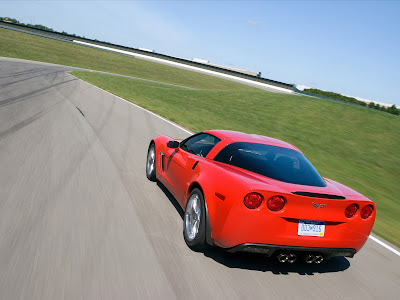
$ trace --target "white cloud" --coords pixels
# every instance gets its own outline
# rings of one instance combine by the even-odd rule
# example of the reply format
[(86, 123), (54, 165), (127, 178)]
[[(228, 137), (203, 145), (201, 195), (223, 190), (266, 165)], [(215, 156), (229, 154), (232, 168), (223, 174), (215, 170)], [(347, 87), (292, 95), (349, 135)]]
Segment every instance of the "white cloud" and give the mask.
[(248, 20), (247, 23), (249, 25), (255, 27), (258, 25), (258, 22), (252, 20)]

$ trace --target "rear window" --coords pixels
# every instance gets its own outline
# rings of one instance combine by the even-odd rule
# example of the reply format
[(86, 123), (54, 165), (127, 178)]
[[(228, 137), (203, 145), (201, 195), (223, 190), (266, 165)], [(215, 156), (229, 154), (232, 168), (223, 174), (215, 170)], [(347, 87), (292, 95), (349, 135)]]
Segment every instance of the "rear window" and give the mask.
[(326, 185), (323, 179), (311, 164), (300, 152), (290, 149), (275, 146), (252, 143), (239, 142), (228, 145), (218, 153), (214, 160), (231, 165), (283, 182), (302, 185), (325, 187)]

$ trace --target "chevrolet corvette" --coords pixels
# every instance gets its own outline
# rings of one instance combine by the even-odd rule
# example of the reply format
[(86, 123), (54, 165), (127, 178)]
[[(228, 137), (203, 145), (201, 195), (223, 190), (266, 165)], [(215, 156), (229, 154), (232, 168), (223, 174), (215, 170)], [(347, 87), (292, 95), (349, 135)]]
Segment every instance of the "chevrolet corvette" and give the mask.
[(374, 202), (352, 189), (330, 179), (321, 176), (299, 149), (288, 143), (264, 136), (224, 130), (210, 130), (193, 135), (182, 141), (175, 140), (167, 136), (158, 136), (151, 141), (148, 150), (146, 165), (146, 175), (149, 180), (161, 182), (172, 194), (184, 211), (183, 224), (183, 234), (186, 244), (195, 251), (204, 249), (211, 244), (232, 252), (243, 251), (263, 254), (269, 257), (276, 257), (279, 261), (292, 263), (300, 258), (308, 263), (318, 263), (336, 256), (353, 257), (364, 245), (372, 229), (377, 211)]

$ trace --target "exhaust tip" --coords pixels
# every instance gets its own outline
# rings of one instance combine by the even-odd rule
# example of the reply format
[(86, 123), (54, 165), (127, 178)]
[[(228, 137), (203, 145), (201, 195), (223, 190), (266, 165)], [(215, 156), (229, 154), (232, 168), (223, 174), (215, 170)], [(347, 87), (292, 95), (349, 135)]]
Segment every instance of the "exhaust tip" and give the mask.
[(288, 255), (288, 261), (289, 263), (293, 263), (295, 262), (297, 258), (296, 254), (294, 254), (292, 253)]
[(307, 255), (305, 258), (305, 262), (309, 264), (313, 263), (315, 260), (315, 256), (313, 255)]
[(282, 253), (278, 255), (277, 258), (279, 262), (284, 263), (288, 261), (288, 255), (283, 253)]
[(318, 255), (316, 256), (315, 257), (315, 263), (318, 264), (322, 263), (324, 259), (322, 255)]

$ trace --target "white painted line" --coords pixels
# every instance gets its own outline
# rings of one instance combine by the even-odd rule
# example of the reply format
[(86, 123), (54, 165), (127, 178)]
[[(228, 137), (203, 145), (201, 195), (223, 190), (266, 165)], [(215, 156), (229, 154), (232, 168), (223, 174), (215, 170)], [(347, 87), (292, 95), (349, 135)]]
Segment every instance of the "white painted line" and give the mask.
[(145, 55), (135, 53), (127, 51), (99, 45), (83, 42), (77, 40), (73, 40), (75, 43), (83, 45), (102, 49), (115, 52), (124, 54), (135, 57), (140, 57), (147, 60), (151, 60), (156, 62), (160, 62), (172, 65), (184, 67), (190, 69), (197, 71), (201, 71), (203, 73), (207, 73), (211, 75), (218, 75), (219, 77), (223, 77), (233, 79), (244, 82), (263, 87), (266, 87), (290, 94), (293, 94), (293, 91), (284, 88), (278, 87), (271, 85), (238, 77), (209, 70), (188, 65), (170, 61)]
[(369, 238), (392, 252), (397, 255), (400, 256), (400, 252), (391, 247), (383, 242), (376, 238), (371, 235), (369, 235)]
[[(184, 128), (177, 124), (172, 122), (167, 119), (139, 106), (129, 101), (109, 92), (98, 87), (88, 82), (84, 81), (85, 82), (109, 94), (126, 102), (138, 108), (151, 114), (152, 115), (157, 117), (174, 126), (189, 134), (194, 134), (194, 133)], [(400, 256), (400, 252), (391, 247), (383, 242), (369, 234), (369, 238), (395, 254), (399, 256)]]
[(70, 75), (75, 77), (92, 86), (103, 91), (104, 92), (109, 94), (123, 101), (136, 107), (168, 123), (176, 127), (189, 134), (194, 134), (194, 133), (169, 120), (146, 109), (145, 109), (142, 107), (129, 101), (118, 96), (99, 87), (81, 79), (71, 74)]
[(138, 105), (131, 102), (116, 95), (104, 90), (100, 88), (102, 90), (107, 93), (128, 103), (156, 117), (176, 127), (189, 134), (194, 134), (194, 133), (167, 119), (148, 110), (143, 108)]

